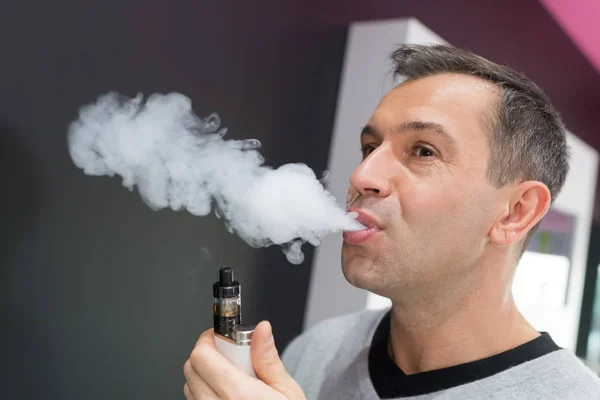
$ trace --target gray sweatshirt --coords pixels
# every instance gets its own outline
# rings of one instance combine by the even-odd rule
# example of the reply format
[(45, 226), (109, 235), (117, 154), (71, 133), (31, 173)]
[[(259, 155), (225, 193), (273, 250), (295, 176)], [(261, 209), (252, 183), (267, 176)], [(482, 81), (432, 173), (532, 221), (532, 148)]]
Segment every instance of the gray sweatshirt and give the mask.
[(575, 400), (600, 399), (600, 379), (570, 352), (555, 345), (547, 333), (527, 344), (492, 357), (459, 366), (407, 376), (392, 362), (382, 342), (387, 340), (389, 329), (389, 310), (376, 311), (365, 311), (324, 321), (298, 337), (288, 346), (282, 356), (283, 363), (290, 374), (302, 387), (307, 399), (329, 400), (334, 399), (364, 399), (459, 400), (480, 399)]

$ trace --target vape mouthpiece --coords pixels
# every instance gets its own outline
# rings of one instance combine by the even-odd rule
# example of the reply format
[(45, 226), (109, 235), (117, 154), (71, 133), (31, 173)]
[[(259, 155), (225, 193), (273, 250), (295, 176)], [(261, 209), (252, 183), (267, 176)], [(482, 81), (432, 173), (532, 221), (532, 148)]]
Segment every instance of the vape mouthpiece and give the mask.
[(226, 267), (227, 268), (222, 268), (220, 271), (220, 285), (223, 286), (232, 286), (234, 281), (232, 268)]

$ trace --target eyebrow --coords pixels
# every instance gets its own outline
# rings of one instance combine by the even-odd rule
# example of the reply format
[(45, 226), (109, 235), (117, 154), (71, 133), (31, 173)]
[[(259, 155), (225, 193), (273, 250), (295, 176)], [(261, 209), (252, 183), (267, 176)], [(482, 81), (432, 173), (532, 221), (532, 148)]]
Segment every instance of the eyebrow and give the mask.
[[(441, 124), (433, 122), (415, 120), (417, 121), (408, 121), (396, 126), (392, 131), (396, 133), (405, 133), (411, 131), (425, 131), (434, 133), (439, 135), (446, 141), (454, 145), (456, 141)], [(364, 135), (372, 135), (381, 140), (381, 133), (373, 126), (368, 124), (361, 130), (361, 140)]]

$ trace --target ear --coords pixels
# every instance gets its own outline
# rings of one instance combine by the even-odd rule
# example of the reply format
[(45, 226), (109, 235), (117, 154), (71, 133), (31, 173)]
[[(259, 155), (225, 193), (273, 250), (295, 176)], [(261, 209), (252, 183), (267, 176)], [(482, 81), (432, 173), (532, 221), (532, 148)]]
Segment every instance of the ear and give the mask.
[(536, 181), (527, 181), (521, 183), (516, 187), (505, 208), (490, 231), (489, 237), (491, 242), (499, 246), (506, 246), (519, 241), (539, 222), (549, 209), (551, 202), (551, 196), (549, 190), (543, 183)]

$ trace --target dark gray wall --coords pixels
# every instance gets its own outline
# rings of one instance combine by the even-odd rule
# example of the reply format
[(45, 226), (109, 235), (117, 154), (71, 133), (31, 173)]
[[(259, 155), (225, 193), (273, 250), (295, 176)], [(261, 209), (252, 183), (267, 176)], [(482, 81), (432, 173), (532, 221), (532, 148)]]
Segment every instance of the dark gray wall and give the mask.
[(228, 232), (216, 217), (196, 218), (184, 212), (151, 211), (135, 193), (123, 189), (118, 178), (87, 177), (71, 163), (66, 147), (66, 129), (81, 105), (92, 101), (100, 94), (113, 89), (126, 94), (178, 91), (192, 97), (195, 111), (201, 116), (217, 111), (234, 138), (258, 138), (265, 144), (262, 152), (270, 165), (302, 161), (321, 173), (325, 166), (346, 28), (299, 30), (294, 2), (281, 6), (277, 1), (211, 5), (196, 1), (64, 1), (3, 2), (0, 13), (0, 171), (2, 180), (0, 245), (2, 313), (0, 399), (183, 399), (183, 365), (200, 333), (211, 326), (212, 286), (221, 263), (234, 267), (243, 286), (245, 322), (271, 319), (280, 348), (300, 331), (312, 254), (309, 247), (304, 265), (289, 265), (278, 248), (254, 250)]

